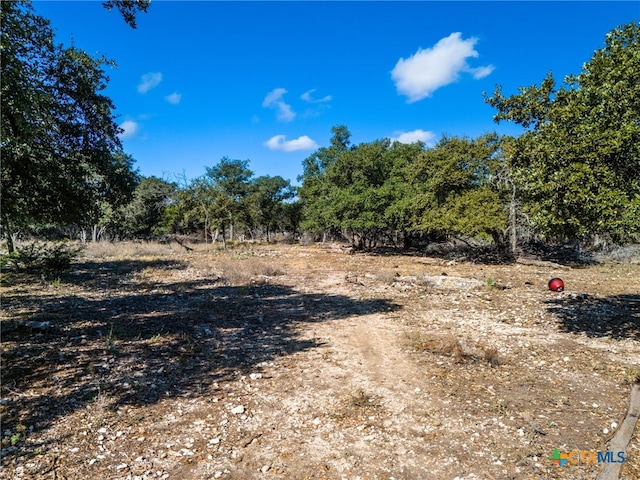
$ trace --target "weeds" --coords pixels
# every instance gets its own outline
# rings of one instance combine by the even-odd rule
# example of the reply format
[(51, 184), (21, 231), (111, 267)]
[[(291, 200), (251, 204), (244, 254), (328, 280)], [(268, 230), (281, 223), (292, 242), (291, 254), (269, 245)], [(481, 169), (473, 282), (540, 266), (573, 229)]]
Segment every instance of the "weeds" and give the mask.
[(490, 407), (491, 411), (502, 417), (507, 416), (508, 412), (507, 406), (505, 405), (503, 400), (497, 400), (493, 401)]
[(503, 363), (499, 356), (499, 352), (497, 348), (492, 346), (481, 346), (476, 349), (469, 350), (464, 348), (460, 340), (451, 335), (431, 336), (427, 337), (419, 333), (410, 333), (406, 336), (414, 349), (421, 352), (428, 352), (437, 355), (448, 357), (452, 359), (454, 363), (464, 363), (467, 359), (478, 360), (488, 363), (492, 368)]
[(481, 347), (482, 357), (484, 361), (492, 367), (500, 365), (502, 362), (499, 356), (497, 347), (492, 346), (487, 347)]
[(221, 265), (223, 274), (222, 275), (228, 285), (240, 285), (247, 284), (261, 277), (272, 277), (284, 275), (285, 271), (280, 266), (265, 262), (259, 259), (253, 257), (249, 257), (233, 259), (221, 261)]
[(13, 253), (9, 254), (0, 254), (0, 268), (4, 271), (8, 270), (15, 271), (47, 273), (67, 270), (71, 264), (79, 255), (83, 251), (83, 247), (79, 246), (74, 246), (64, 242), (54, 243), (32, 242), (17, 247)]
[(451, 357), (455, 363), (462, 363), (467, 355), (464, 351), (460, 342), (460, 341), (452, 336), (426, 337), (419, 334), (415, 334), (409, 337), (411, 342), (415, 350)]
[(354, 392), (352, 393), (349, 399), (348, 404), (350, 406), (360, 408), (365, 408), (375, 406), (374, 398), (365, 392), (365, 389), (359, 388)]
[(640, 383), (640, 369), (637, 367), (632, 367), (625, 367), (624, 377), (624, 381), (631, 384), (636, 383)]

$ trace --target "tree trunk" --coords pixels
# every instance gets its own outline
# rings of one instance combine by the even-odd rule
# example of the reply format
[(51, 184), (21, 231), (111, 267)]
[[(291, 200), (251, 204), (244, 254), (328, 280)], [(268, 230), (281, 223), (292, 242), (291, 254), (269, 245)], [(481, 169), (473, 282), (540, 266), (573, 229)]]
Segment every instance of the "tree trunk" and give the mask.
[(405, 231), (403, 233), (403, 247), (405, 250), (410, 248), (412, 244), (412, 241), (411, 234)]
[(516, 258), (517, 242), (517, 220), (516, 197), (516, 191), (515, 184), (511, 183), (513, 187), (511, 200), (510, 205), (510, 211), (509, 218), (511, 233), (510, 231), (511, 249), (512, 255)]
[(3, 226), (5, 231), (6, 239), (7, 243), (8, 253), (11, 254), (15, 251), (15, 246), (13, 238), (13, 233), (11, 228), (10, 223), (6, 215), (3, 215)]

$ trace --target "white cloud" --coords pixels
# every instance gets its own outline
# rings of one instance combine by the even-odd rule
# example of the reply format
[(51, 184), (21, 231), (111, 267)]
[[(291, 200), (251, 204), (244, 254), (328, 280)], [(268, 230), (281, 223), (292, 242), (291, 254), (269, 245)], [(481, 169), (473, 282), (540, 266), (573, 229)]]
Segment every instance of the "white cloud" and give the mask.
[(151, 89), (157, 86), (162, 80), (162, 72), (150, 72), (142, 75), (140, 84), (138, 85), (137, 89), (139, 93), (146, 93)]
[(436, 135), (434, 132), (421, 130), (422, 129), (418, 129), (408, 132), (393, 132), (398, 136), (390, 139), (393, 141), (396, 141), (401, 143), (408, 144), (414, 143), (419, 141), (424, 143), (428, 145), (432, 144), (432, 140), (435, 139)]
[(282, 97), (288, 91), (283, 88), (277, 88), (267, 94), (261, 105), (266, 108), (275, 108), (277, 111), (277, 119), (281, 121), (292, 121), (296, 115), (289, 104), (285, 103)]
[(436, 138), (436, 134), (432, 132), (426, 130), (422, 130), (418, 128), (417, 130), (413, 130), (409, 132), (392, 132), (398, 136), (391, 138), (392, 142), (408, 143), (412, 143), (421, 142), (428, 145), (431, 144), (433, 139)]
[(489, 65), (471, 69), (466, 59), (478, 57), (478, 52), (473, 48), (477, 42), (477, 38), (462, 39), (460, 32), (456, 32), (438, 41), (432, 48), (420, 49), (413, 55), (407, 59), (401, 58), (397, 63), (391, 73), (398, 92), (408, 97), (408, 102), (411, 103), (430, 96), (439, 88), (454, 82), (458, 79), (461, 72), (469, 72), (477, 79), (485, 77), (493, 71), (494, 67)]
[(176, 92), (173, 92), (173, 93), (165, 97), (165, 100), (169, 103), (173, 105), (176, 105), (180, 103), (182, 95)]
[(293, 140), (285, 141), (286, 135), (276, 135), (262, 144), (271, 150), (275, 150), (287, 152), (291, 152), (301, 150), (311, 150), (319, 148), (316, 142), (309, 137), (305, 135)]
[(305, 101), (311, 103), (322, 103), (327, 102), (332, 100), (332, 97), (329, 95), (319, 99), (316, 99), (312, 98), (311, 94), (316, 91), (316, 89), (312, 89), (302, 94), (300, 98)]
[(469, 72), (472, 73), (472, 74), (475, 79), (480, 79), (485, 77), (492, 73), (494, 69), (494, 66), (490, 65), (486, 66), (476, 68), (470, 69), (469, 68)]
[(120, 128), (124, 131), (119, 135), (121, 139), (125, 139), (134, 137), (138, 133), (139, 129), (139, 125), (136, 121), (128, 120), (120, 124)]

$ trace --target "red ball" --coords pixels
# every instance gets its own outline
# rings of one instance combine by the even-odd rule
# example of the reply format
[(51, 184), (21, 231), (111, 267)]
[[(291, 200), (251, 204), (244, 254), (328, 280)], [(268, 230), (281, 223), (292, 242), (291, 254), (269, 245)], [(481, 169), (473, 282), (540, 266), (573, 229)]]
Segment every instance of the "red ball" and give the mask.
[(554, 278), (549, 281), (548, 286), (550, 290), (558, 292), (562, 292), (564, 289), (564, 283), (562, 279), (558, 278)]

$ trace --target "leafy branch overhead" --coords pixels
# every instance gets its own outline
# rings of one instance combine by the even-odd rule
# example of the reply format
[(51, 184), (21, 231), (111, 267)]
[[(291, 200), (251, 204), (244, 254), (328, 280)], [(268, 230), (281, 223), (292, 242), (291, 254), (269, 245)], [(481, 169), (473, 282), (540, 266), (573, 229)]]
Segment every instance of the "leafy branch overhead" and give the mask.
[(110, 11), (115, 8), (121, 13), (126, 23), (135, 29), (137, 27), (136, 20), (136, 16), (138, 12), (146, 13), (151, 3), (151, 0), (107, 0), (102, 4), (106, 9)]
[(103, 202), (115, 205), (127, 202), (137, 181), (137, 175), (132, 169), (133, 159), (122, 151), (118, 135), (120, 130), (115, 121), (113, 101), (102, 93), (108, 80), (104, 69), (112, 63), (104, 58), (94, 58), (74, 47), (68, 48), (55, 44), (53, 30), (47, 20), (35, 14), (30, 4), (21, 2), (1, 2), (2, 40), (1, 104), (2, 112), (2, 226), (9, 244), (9, 250), (13, 249), (11, 232), (31, 224), (89, 222), (98, 215)]
[(537, 86), (521, 88), (518, 94), (506, 98), (500, 87), (486, 101), (499, 111), (494, 118), (497, 122), (508, 120), (529, 129), (515, 140), (509, 163), (527, 201), (526, 208), (535, 227), (543, 233), (568, 237), (583, 237), (606, 233), (619, 240), (624, 240), (626, 236), (640, 233), (640, 84), (637, 80), (640, 69), (640, 23), (631, 23), (611, 31), (606, 37), (605, 46), (595, 52), (591, 60), (584, 65), (581, 74), (567, 76), (562, 86), (557, 86), (551, 73)]

